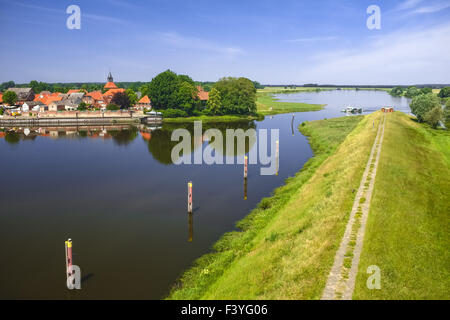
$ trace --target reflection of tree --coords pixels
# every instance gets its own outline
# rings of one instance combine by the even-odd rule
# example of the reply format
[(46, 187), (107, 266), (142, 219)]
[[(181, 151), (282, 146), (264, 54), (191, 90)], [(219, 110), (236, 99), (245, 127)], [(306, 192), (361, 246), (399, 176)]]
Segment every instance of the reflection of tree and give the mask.
[[(167, 165), (172, 164), (171, 154), (173, 147), (177, 145), (181, 141), (171, 141), (172, 132), (176, 129), (184, 129), (188, 130), (191, 136), (191, 152), (194, 152), (194, 123), (171, 123), (169, 124), (164, 124), (162, 129), (152, 131), (152, 137), (148, 144), (148, 150), (156, 160), (163, 164)], [(255, 121), (241, 121), (239, 122), (215, 123), (202, 123), (202, 135), (209, 129), (218, 129), (221, 133), (223, 137), (223, 148), (226, 149), (226, 129), (242, 129), (245, 131), (251, 128), (255, 130), (256, 126)], [(245, 152), (247, 154), (252, 146), (249, 146), (248, 139), (246, 139)], [(237, 146), (235, 143), (235, 155), (237, 150)]]
[(136, 127), (130, 127), (129, 129), (123, 130), (112, 130), (107, 132), (112, 136), (112, 138), (117, 145), (127, 145), (135, 139), (137, 138), (138, 134), (138, 128)]
[(20, 134), (16, 132), (12, 131), (8, 132), (6, 132), (5, 137), (5, 141), (11, 144), (15, 144), (19, 143), (20, 139)]

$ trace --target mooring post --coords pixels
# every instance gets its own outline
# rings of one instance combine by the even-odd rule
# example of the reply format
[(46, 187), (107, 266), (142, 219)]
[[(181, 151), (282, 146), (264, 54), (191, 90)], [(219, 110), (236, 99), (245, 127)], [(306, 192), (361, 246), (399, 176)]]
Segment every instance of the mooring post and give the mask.
[(66, 254), (66, 275), (68, 279), (71, 275), (70, 268), (71, 267), (73, 263), (72, 252), (72, 240), (69, 238), (66, 242), (65, 240)]
[(294, 136), (294, 119), (295, 115), (293, 114), (292, 113), (291, 127), (292, 131), (292, 135)]
[(245, 156), (244, 159), (244, 178), (247, 178), (248, 172), (248, 156)]
[(193, 212), (192, 203), (193, 202), (192, 195), (192, 183), (191, 180), (188, 184), (188, 213), (192, 213)]

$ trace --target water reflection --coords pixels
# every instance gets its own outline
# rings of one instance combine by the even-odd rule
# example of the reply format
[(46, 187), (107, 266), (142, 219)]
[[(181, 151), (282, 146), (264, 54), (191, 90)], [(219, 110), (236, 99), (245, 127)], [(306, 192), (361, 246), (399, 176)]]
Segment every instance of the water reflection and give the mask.
[[(255, 142), (257, 136), (248, 138), (247, 136), (243, 155), (239, 152), (237, 143), (234, 143), (234, 150), (227, 150), (227, 139), (226, 130), (231, 129), (235, 130), (240, 129), (244, 131), (251, 129), (256, 129), (256, 125), (254, 121), (240, 121), (236, 122), (218, 123), (219, 122), (210, 123), (202, 123), (202, 135), (195, 138), (194, 131), (194, 123), (172, 123), (165, 124), (161, 127), (123, 125), (105, 126), (79, 126), (57, 127), (15, 128), (17, 127), (0, 128), (0, 138), (4, 138), (7, 143), (12, 144), (17, 144), (22, 141), (29, 140), (34, 140), (38, 137), (44, 137), (56, 139), (87, 139), (85, 138), (109, 140), (110, 139), (118, 146), (126, 146), (133, 142), (140, 135), (147, 145), (148, 150), (155, 160), (162, 164), (167, 165), (173, 164), (172, 157), (172, 148), (180, 142), (171, 140), (173, 131), (177, 129), (185, 129), (190, 133), (191, 139), (191, 154), (201, 147), (214, 143), (214, 137), (211, 142), (210, 136), (204, 133), (211, 129), (216, 129), (223, 135), (223, 156), (242, 156), (250, 151)], [(196, 138), (202, 141), (194, 143)], [(218, 148), (216, 152), (222, 152)]]

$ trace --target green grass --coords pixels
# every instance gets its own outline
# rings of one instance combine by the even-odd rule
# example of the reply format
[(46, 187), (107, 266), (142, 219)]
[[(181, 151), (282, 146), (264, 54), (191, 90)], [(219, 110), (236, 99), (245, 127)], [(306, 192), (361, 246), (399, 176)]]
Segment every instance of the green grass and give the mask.
[[(403, 113), (396, 112), (388, 116), (385, 133), (374, 189), (354, 295), (354, 299), (449, 299), (450, 295), (450, 197), (450, 131), (434, 130), (425, 125), (419, 124)], [(370, 290), (365, 286), (368, 276), (366, 272), (369, 265), (377, 265), (381, 270), (381, 290)]]
[(290, 102), (281, 102), (274, 99), (273, 93), (265, 92), (258, 92), (257, 95), (257, 108), (258, 112), (266, 115), (271, 114), (275, 114), (295, 112), (314, 111), (323, 110), (324, 105), (313, 104)]
[(286, 184), (274, 191), (273, 196), (262, 200), (260, 205), (237, 225), (243, 231), (226, 233), (214, 246), (214, 251), (201, 257), (180, 278), (169, 295), (168, 299), (316, 299), (320, 297), (343, 233), (354, 198), (352, 190), (358, 187), (376, 132), (372, 127), (372, 120), (381, 116), (379, 112), (365, 118), (361, 116), (340, 118), (303, 123), (299, 129), (310, 137), (310, 142), (315, 154), (295, 176), (286, 180)]

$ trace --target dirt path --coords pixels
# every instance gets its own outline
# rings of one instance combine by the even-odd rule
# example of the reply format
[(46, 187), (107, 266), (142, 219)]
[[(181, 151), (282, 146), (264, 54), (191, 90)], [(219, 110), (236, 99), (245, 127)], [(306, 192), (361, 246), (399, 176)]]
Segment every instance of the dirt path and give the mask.
[(371, 152), (370, 156), (363, 175), (359, 189), (358, 189), (342, 241), (335, 257), (333, 266), (328, 277), (326, 285), (322, 295), (322, 300), (332, 300), (339, 299), (348, 300), (352, 299), (361, 251), (363, 244), (366, 223), (370, 207), (370, 200), (372, 195), (384, 134), (384, 129), (387, 115), (383, 115)]

